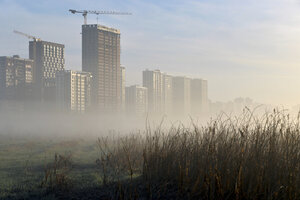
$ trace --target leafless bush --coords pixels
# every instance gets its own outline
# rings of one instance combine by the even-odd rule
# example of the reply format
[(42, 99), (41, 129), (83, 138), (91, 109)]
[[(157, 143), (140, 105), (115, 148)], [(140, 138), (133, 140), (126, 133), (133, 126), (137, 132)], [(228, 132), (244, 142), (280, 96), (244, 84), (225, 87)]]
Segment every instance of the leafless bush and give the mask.
[(55, 154), (53, 163), (48, 164), (45, 168), (44, 173), (44, 177), (41, 183), (41, 187), (47, 188), (53, 190), (62, 191), (66, 191), (70, 189), (71, 183), (70, 178), (69, 180), (68, 174), (72, 168), (71, 155), (72, 154), (66, 155)]
[(142, 163), (141, 157), (142, 147), (142, 139), (140, 135), (131, 135), (133, 136), (118, 138), (119, 139), (100, 138), (98, 140), (98, 146), (101, 153), (101, 156), (96, 162), (99, 167), (101, 171), (102, 179), (103, 184), (107, 184), (125, 179), (129, 177), (131, 181), (134, 175), (142, 173), (141, 169)]

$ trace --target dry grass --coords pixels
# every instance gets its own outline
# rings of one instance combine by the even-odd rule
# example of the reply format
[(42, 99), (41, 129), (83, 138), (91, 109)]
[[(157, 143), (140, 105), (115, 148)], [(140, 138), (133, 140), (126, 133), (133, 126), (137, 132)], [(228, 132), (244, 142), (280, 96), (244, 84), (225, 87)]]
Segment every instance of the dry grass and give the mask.
[(292, 119), (282, 111), (275, 111), (256, 118), (248, 109), (241, 117), (237, 118), (222, 116), (202, 127), (194, 125), (188, 128), (182, 126), (174, 127), (167, 131), (163, 131), (161, 127), (153, 130), (148, 127), (145, 134), (134, 134), (130, 136), (115, 138), (102, 138), (97, 141), (102, 156), (96, 161), (101, 173), (104, 186), (115, 182), (115, 189), (111, 194), (110, 199), (137, 199), (141, 198), (154, 199), (300, 199), (300, 147), (299, 118)]
[(45, 166), (44, 173), (44, 177), (41, 183), (41, 187), (50, 190), (55, 191), (53, 190), (64, 192), (69, 190), (71, 186), (71, 182), (68, 176), (69, 173), (72, 167), (71, 154), (67, 155), (65, 155), (55, 154), (53, 162), (48, 164), (49, 165)]

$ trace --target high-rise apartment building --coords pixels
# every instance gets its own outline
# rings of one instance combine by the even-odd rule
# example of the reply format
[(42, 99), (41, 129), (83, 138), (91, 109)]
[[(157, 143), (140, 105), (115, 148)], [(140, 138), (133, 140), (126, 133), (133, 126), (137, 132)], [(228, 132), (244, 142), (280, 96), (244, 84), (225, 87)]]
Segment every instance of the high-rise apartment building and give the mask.
[(34, 60), (33, 75), (33, 80), (35, 84), (36, 88), (36, 92), (39, 98), (45, 101), (55, 101), (55, 76), (58, 71), (63, 71), (65, 66), (64, 51), (64, 45), (56, 43), (39, 40), (29, 41), (29, 58)]
[(191, 108), (191, 79), (186, 77), (174, 77), (173, 80), (173, 114), (178, 115), (183, 115), (190, 114)]
[(173, 105), (173, 77), (169, 75), (165, 74), (163, 74), (163, 100), (164, 114), (170, 115), (171, 113), (172, 115)]
[(122, 103), (121, 108), (122, 112), (125, 111), (125, 105), (126, 107), (125, 102), (125, 96), (126, 98), (125, 93), (125, 83), (126, 85), (125, 78), (126, 78), (125, 73), (125, 67), (123, 66), (121, 66), (121, 105)]
[(148, 106), (148, 89), (145, 87), (138, 86), (136, 85), (132, 85), (134, 86), (126, 87), (126, 110), (128, 114), (130, 114), (138, 116), (144, 116), (147, 114)]
[(23, 101), (31, 97), (32, 95), (33, 72), (33, 60), (25, 59), (16, 55), (11, 57), (4, 56), (0, 57), (0, 99)]
[(93, 78), (91, 84), (91, 99), (92, 107), (97, 110), (104, 112), (120, 112), (122, 105), (122, 93), (121, 88), (122, 82), (121, 78), (120, 57), (120, 31), (116, 29), (110, 28), (103, 26), (94, 24), (92, 25), (82, 25), (82, 70), (92, 73)]
[(209, 108), (208, 91), (208, 85), (207, 80), (199, 79), (192, 79), (191, 82), (191, 98), (192, 114), (202, 114), (207, 113)]
[(61, 71), (56, 74), (56, 100), (59, 110), (64, 111), (70, 111), (74, 112), (83, 113), (89, 109), (90, 103), (90, 92), (91, 92), (90, 88), (91, 78), (92, 78), (91, 73), (85, 72), (66, 70), (68, 71)]
[(161, 70), (155, 70), (151, 71), (147, 69), (148, 70), (143, 71), (143, 87), (149, 88), (148, 89), (148, 99), (149, 113), (156, 114), (162, 114), (164, 111), (164, 102), (163, 104), (164, 97), (163, 90), (164, 92), (163, 82), (164, 84), (163, 78), (163, 74), (159, 71)]

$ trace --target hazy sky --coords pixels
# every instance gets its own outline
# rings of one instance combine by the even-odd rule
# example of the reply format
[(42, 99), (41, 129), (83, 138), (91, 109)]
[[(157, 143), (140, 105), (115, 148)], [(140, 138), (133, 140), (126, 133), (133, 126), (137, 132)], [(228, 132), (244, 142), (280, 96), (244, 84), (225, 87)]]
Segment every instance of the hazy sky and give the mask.
[[(127, 85), (141, 83), (142, 72), (145, 68), (158, 69), (171, 74), (185, 74), (189, 76), (207, 79), (209, 83), (209, 97), (214, 101), (220, 100), (224, 101), (239, 97), (250, 97), (259, 102), (283, 105), (294, 105), (299, 103), (300, 91), (300, 0), (294, 0), (172, 0), (154, 0), (150, 1), (142, 0), (74, 0), (0, 0), (0, 55), (9, 55), (18, 54), (23, 57), (28, 57), (28, 40), (24, 37), (14, 34), (14, 29), (40, 37), (44, 40), (66, 44), (66, 69), (81, 70), (81, 26), (84, 18), (80, 15), (74, 15), (68, 12), (69, 8), (81, 10), (111, 10), (132, 12), (133, 16), (99, 16), (99, 23), (108, 26), (116, 28), (121, 30), (121, 63), (126, 66)], [(96, 15), (88, 15), (88, 23), (97, 23)]]

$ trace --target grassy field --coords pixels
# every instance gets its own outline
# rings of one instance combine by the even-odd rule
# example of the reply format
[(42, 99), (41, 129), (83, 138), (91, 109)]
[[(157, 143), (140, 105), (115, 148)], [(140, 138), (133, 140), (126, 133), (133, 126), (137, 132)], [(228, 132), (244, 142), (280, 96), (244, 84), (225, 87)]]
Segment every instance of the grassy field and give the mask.
[(200, 127), (194, 124), (188, 127), (182, 125), (174, 126), (167, 130), (160, 126), (153, 128), (147, 125), (145, 131), (116, 137), (103, 137), (93, 140), (74, 139), (72, 140), (62, 139), (29, 138), (1, 136), (0, 141), (0, 199), (130, 199), (234, 199), (238, 200), (251, 199), (287, 199), (291, 200), (300, 199), (300, 115), (293, 119), (287, 114), (276, 110), (261, 116), (255, 116), (247, 109), (243, 116), (235, 117), (221, 116)]
[(99, 185), (99, 174), (97, 171), (95, 160), (99, 157), (99, 151), (97, 148), (96, 141), (86, 141), (78, 139), (73, 140), (55, 139), (57, 140), (34, 137), (8, 136), (0, 135), (0, 199), (5, 198), (9, 198), (21, 196), (28, 191), (33, 191), (39, 188), (45, 175), (45, 170), (48, 164), (53, 163), (55, 154), (66, 155), (71, 155), (72, 166), (68, 175), (73, 185), (78, 186)]

